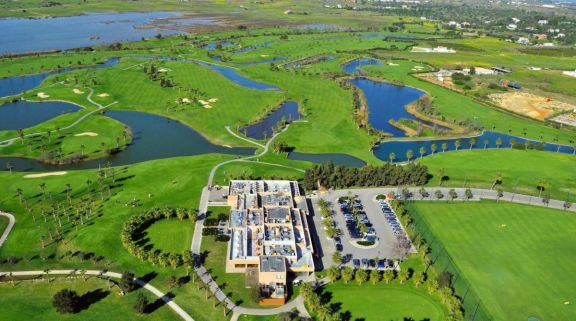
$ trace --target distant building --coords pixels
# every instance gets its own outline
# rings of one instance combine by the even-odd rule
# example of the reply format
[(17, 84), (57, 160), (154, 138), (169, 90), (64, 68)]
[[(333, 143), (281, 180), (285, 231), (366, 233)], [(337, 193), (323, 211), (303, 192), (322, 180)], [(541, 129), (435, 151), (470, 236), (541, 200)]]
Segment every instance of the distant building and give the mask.
[(526, 45), (530, 43), (530, 40), (528, 38), (524, 37), (520, 37), (516, 42), (520, 44), (522, 44)]
[(493, 70), (481, 67), (475, 67), (475, 75), (483, 76), (487, 76), (496, 74), (497, 73)]
[(246, 273), (247, 286), (259, 286), (263, 298), (260, 304), (284, 304), (287, 297), (288, 285), (288, 273), (293, 273), (297, 276), (306, 277), (314, 272), (313, 249), (308, 223), (309, 212), (305, 196), (300, 194), (298, 183), (294, 181), (274, 180), (231, 180), (229, 186), (228, 204), (231, 208), (230, 219), (231, 238), (229, 242), (226, 263), (226, 273)]
[(555, 38), (564, 38), (565, 36), (565, 34), (564, 33), (560, 33), (556, 35)]
[(517, 30), (517, 25), (515, 24), (510, 24), (505, 27), (509, 30)]
[(572, 71), (563, 71), (562, 74), (567, 76), (576, 77), (576, 70)]
[(538, 23), (539, 25), (544, 26), (542, 25), (546, 25), (548, 24), (548, 20), (539, 20)]
[(516, 23), (520, 22), (520, 19), (519, 19), (515, 17), (513, 17), (512, 20), (514, 23), (514, 24), (518, 24)]
[(533, 37), (538, 40), (543, 40), (547, 39), (547, 35), (545, 34), (533, 34)]
[(509, 74), (513, 71), (500, 67), (497, 67), (495, 66), (490, 68), (492, 70), (498, 74)]

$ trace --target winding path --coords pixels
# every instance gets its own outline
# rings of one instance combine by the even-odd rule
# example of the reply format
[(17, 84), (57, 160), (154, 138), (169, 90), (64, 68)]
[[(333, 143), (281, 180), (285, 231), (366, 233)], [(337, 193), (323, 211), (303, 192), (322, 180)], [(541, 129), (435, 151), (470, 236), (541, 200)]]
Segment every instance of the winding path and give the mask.
[[(119, 102), (115, 101), (105, 106), (101, 105), (93, 100), (92, 101), (93, 89), (89, 88), (90, 92), (86, 98), (91, 103), (97, 106), (98, 108), (85, 114), (69, 125), (61, 128), (60, 130), (66, 130), (71, 128), (77, 125), (81, 122), (88, 117), (109, 107)], [(8, 139), (0, 142), (0, 147), (10, 146), (16, 140), (20, 139), (20, 137), (16, 137), (14, 138)], [(37, 133), (32, 133), (24, 135), (23, 138), (35, 136), (46, 133), (44, 132), (35, 132)]]
[(9, 221), (7, 226), (3, 233), (0, 237), (0, 247), (2, 247), (2, 246), (8, 237), (8, 236), (12, 230), (15, 224), (15, 217), (11, 214), (0, 211), (0, 216), (2, 216), (7, 217)]
[[(36, 271), (24, 271), (4, 272), (0, 272), (0, 276), (42, 276), (47, 274), (50, 275), (66, 275), (70, 276), (81, 275), (88, 275), (106, 277), (118, 279), (122, 277), (121, 273), (105, 271), (103, 270), (81, 270), (75, 269), (73, 270), (58, 270)], [(149, 291), (164, 302), (185, 321), (195, 321), (192, 317), (171, 299), (168, 295), (163, 293), (155, 287), (144, 281), (134, 277), (134, 283)]]

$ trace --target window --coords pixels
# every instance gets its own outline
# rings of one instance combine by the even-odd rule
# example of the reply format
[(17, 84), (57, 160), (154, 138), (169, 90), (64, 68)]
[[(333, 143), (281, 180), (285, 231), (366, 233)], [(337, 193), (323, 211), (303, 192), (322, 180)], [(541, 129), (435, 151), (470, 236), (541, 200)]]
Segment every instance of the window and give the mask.
[(284, 275), (282, 274), (277, 274), (276, 277), (276, 279), (284, 279)]

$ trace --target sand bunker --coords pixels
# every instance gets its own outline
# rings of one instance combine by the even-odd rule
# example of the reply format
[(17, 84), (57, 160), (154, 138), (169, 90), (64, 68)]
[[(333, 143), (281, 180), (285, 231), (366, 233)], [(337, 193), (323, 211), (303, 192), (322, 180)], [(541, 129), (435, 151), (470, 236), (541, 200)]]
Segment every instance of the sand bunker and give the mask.
[(84, 132), (82, 133), (76, 134), (73, 136), (79, 137), (84, 136), (88, 136), (93, 137), (98, 136), (98, 133), (92, 132)]
[[(213, 108), (210, 104), (210, 102), (214, 102), (218, 100), (217, 98), (212, 98), (207, 101), (203, 100), (198, 100), (199, 103), (205, 108), (209, 109)], [(214, 100), (215, 99), (217, 100)]]
[(183, 103), (190, 103), (191, 102), (189, 98), (182, 98), (181, 101)]
[(162, 72), (162, 73), (170, 71), (170, 70), (165, 68), (162, 68), (158, 69), (158, 72)]
[(207, 102), (213, 103), (218, 101), (220, 99), (216, 98), (212, 98), (207, 100), (209, 101)]
[(264, 57), (268, 57), (270, 55), (264, 54), (259, 55), (264, 58)]
[(109, 97), (109, 94), (107, 93), (101, 93), (103, 94), (98, 94), (97, 97), (104, 98), (105, 97)]
[(399, 66), (399, 64), (393, 63), (388, 63), (388, 66)]
[(38, 94), (37, 92), (37, 96), (40, 98), (47, 98), (51, 97), (43, 92), (39, 92)]
[(73, 91), (75, 94), (84, 94), (84, 92), (76, 88), (74, 88)]
[(38, 178), (50, 176), (60, 176), (65, 175), (68, 173), (65, 171), (60, 171), (56, 172), (43, 173), (35, 174), (29, 174), (24, 176), (24, 178)]
[(503, 93), (493, 94), (489, 96), (494, 102), (502, 108), (507, 110), (533, 118), (539, 120), (543, 120), (556, 111), (565, 111), (574, 110), (576, 106), (561, 102), (554, 99), (523, 92), (510, 92), (508, 93)]

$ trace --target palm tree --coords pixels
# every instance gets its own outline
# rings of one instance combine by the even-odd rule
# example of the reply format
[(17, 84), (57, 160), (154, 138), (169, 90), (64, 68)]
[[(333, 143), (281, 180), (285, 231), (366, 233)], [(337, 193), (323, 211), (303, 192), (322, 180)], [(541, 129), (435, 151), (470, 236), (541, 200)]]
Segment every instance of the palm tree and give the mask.
[(45, 183), (41, 183), (40, 185), (39, 183), (39, 186), (41, 190), (43, 197), (44, 201), (46, 199), (45, 197), (45, 193), (46, 185)]
[(460, 140), (456, 140), (454, 143), (454, 144), (456, 151), (461, 147), (461, 142)]
[(413, 156), (413, 152), (410, 148), (406, 153), (406, 157), (409, 162)]
[(347, 284), (354, 278), (355, 270), (350, 267), (345, 267), (342, 272), (342, 274), (341, 276), (344, 283)]
[(445, 172), (444, 168), (440, 168), (438, 171), (439, 185), (441, 186), (443, 182), (445, 174)]
[(484, 139), (484, 141), (483, 139), (484, 149), (486, 149), (488, 144), (489, 144), (489, 140), (488, 139)]
[(321, 304), (317, 309), (317, 315), (319, 320), (321, 321), (325, 321), (329, 320), (332, 314), (332, 310), (328, 304)]
[(398, 278), (400, 282), (400, 284), (403, 284), (409, 277), (409, 271), (406, 269), (402, 269), (398, 274)]
[(441, 144), (441, 148), (444, 153), (447, 149), (448, 147), (448, 144), (445, 142)]
[(498, 137), (496, 141), (496, 145), (499, 150), (501, 143), (502, 145), (502, 141), (500, 137)]
[(367, 280), (368, 276), (366, 270), (361, 269), (357, 271), (355, 277), (355, 281), (360, 285), (361, 285)]
[(433, 154), (435, 153), (437, 149), (437, 145), (434, 143), (432, 143), (430, 147), (431, 153)]
[(381, 276), (380, 272), (376, 269), (372, 269), (370, 273), (369, 278), (370, 282), (374, 285), (380, 281)]
[(84, 156), (85, 146), (86, 145), (82, 144), (80, 146), (81, 151), (81, 155)]
[(422, 273), (418, 273), (413, 276), (413, 281), (416, 288), (418, 288), (424, 281), (424, 275)]
[(433, 294), (438, 288), (438, 282), (434, 279), (429, 279), (429, 280), (426, 285), (427, 290), (429, 294)]
[(337, 281), (340, 277), (341, 276), (340, 269), (336, 266), (332, 266), (328, 269), (327, 274), (328, 278), (333, 282)]
[(426, 152), (426, 150), (424, 146), (421, 146), (419, 149), (420, 158), (422, 159), (423, 156)]
[(396, 154), (393, 152), (392, 151), (389, 155), (389, 158), (390, 162), (394, 162), (394, 161), (396, 158)]
[(393, 270), (385, 270), (383, 274), (383, 278), (386, 284), (388, 284), (393, 280), (394, 280), (395, 275)]
[(469, 144), (471, 150), (475, 145), (476, 143), (476, 138), (472, 137), (471, 139), (470, 137)]
[(512, 147), (516, 144), (516, 140), (514, 138), (510, 138), (509, 145), (510, 143), (510, 148), (514, 148)]
[(13, 166), (11, 162), (6, 162), (6, 167), (9, 171), (11, 175), (12, 174)]

